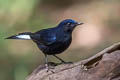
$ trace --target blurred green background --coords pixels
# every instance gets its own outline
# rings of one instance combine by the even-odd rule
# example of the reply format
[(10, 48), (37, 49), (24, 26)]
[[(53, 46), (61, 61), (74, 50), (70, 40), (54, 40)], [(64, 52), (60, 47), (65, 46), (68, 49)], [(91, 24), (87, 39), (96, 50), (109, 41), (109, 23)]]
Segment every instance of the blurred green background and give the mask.
[[(21, 32), (34, 32), (38, 30), (50, 27), (54, 27), (55, 26), (62, 20), (69, 18), (73, 19), (79, 22), (84, 22), (84, 25), (81, 25), (81, 27), (78, 27), (74, 30), (73, 35), (73, 40), (71, 45), (63, 54), (59, 54), (59, 56), (63, 59), (67, 61), (71, 61), (76, 62), (89, 57), (114, 43), (119, 42), (120, 40), (120, 0), (0, 0), (0, 80), (24, 80), (27, 75), (28, 75), (39, 65), (44, 63), (44, 56), (41, 52), (33, 42), (29, 40), (5, 40), (4, 38), (15, 34)], [(50, 57), (49, 61), (59, 62), (55, 59), (56, 58)]]

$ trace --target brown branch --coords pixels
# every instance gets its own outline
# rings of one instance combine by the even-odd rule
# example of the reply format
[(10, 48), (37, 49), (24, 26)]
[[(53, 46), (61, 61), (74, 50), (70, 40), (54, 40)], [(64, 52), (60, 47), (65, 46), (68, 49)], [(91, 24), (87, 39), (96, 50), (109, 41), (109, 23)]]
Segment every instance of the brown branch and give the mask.
[(32, 72), (32, 74), (27, 77), (26, 80), (120, 80), (120, 43), (117, 43), (107, 48), (93, 56), (85, 60), (80, 61), (76, 63), (70, 64), (64, 64), (56, 66), (54, 70), (53, 68), (54, 73), (50, 72), (52, 71), (46, 72), (45, 66), (44, 68), (44, 65), (41, 65), (36, 69)]

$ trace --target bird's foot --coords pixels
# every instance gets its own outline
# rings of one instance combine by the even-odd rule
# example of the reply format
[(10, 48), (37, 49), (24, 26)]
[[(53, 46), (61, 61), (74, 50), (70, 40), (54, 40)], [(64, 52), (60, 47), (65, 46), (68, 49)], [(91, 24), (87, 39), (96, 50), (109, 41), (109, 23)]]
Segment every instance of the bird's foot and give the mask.
[(49, 62), (46, 64), (45, 65), (48, 73), (50, 70), (53, 74), (54, 73), (53, 68), (54, 70), (56, 65), (57, 67), (57, 64), (52, 62)]
[(54, 70), (54, 68), (47, 66), (46, 68), (48, 73), (50, 70), (50, 72), (55, 73)]
[(50, 72), (54, 73), (55, 66), (62, 64), (73, 64), (73, 62), (66, 62), (64, 61), (60, 63), (49, 62), (46, 64), (45, 65), (45, 66), (47, 70), (47, 72), (52, 71)]

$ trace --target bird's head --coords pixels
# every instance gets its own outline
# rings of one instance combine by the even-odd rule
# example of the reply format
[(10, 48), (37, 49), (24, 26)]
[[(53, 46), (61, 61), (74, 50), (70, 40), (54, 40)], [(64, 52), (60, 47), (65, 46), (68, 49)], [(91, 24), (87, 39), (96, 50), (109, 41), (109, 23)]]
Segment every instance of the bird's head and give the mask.
[(59, 25), (58, 26), (63, 28), (64, 30), (64, 31), (68, 32), (72, 32), (75, 27), (79, 25), (80, 25), (84, 24), (81, 22), (79, 23), (74, 20), (70, 19), (66, 19), (66, 20), (61, 21)]

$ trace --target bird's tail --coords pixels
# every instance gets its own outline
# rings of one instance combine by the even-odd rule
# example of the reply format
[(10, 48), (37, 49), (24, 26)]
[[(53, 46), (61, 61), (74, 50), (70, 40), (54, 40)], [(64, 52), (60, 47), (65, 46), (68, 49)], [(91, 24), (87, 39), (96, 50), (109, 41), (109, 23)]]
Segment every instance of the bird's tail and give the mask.
[(6, 38), (7, 39), (17, 39), (26, 40), (30, 40), (31, 39), (30, 35), (33, 33), (29, 32), (25, 32), (23, 33), (19, 33), (18, 35), (14, 35)]

